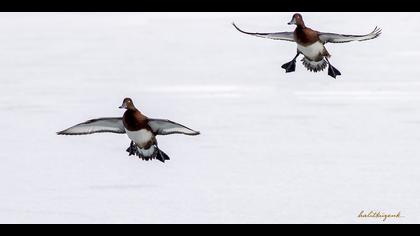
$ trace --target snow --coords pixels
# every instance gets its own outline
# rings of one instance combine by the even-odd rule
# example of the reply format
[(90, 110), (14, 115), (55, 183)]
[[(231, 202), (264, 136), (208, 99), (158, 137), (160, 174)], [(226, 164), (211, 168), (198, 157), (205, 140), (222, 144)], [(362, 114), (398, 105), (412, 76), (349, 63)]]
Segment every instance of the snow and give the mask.
[[(420, 41), (420, 13), (302, 13), (307, 25), (321, 31), (355, 34), (369, 33), (377, 25), (383, 29), (383, 36), (372, 41), (326, 45), (332, 55), (331, 63), (344, 74), (336, 80), (328, 76), (326, 71), (316, 74), (307, 72), (299, 60), (295, 73), (285, 74), (281, 66), (295, 56), (296, 44), (257, 38), (239, 33), (230, 25), (233, 21), (245, 30), (263, 32), (293, 30), (287, 23), (293, 13), (0, 13), (0, 107), (1, 121), (0, 184), (0, 223), (382, 223), (377, 219), (360, 219), (356, 216), (362, 211), (376, 210), (392, 213), (400, 211), (404, 218), (388, 219), (388, 223), (420, 223), (419, 183), (420, 175), (420, 69), (419, 65), (420, 45), (413, 43)], [(92, 118), (122, 116), (119, 107), (124, 97), (131, 97), (139, 109), (149, 117), (170, 119), (202, 132), (199, 136), (172, 135), (159, 137), (160, 147), (172, 158), (167, 163), (145, 162), (126, 155), (129, 140), (126, 135), (106, 134), (72, 137), (57, 136), (55, 132)]]

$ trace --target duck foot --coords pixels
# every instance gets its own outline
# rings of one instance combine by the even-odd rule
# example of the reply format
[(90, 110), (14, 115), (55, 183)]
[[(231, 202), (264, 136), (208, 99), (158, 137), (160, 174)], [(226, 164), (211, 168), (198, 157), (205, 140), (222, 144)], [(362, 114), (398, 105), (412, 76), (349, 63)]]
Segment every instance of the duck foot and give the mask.
[(283, 66), (282, 64), (282, 68), (286, 70), (286, 73), (294, 72), (296, 67), (296, 60), (293, 60), (289, 62), (284, 64)]
[(329, 65), (328, 70), (328, 75), (329, 75), (334, 78), (336, 79), (337, 76), (341, 75), (341, 72), (336, 69), (336, 68), (331, 65)]
[(135, 146), (133, 141), (131, 141), (130, 146), (126, 151), (129, 153), (129, 156), (136, 155), (137, 149), (137, 147)]
[(156, 154), (156, 159), (164, 163), (166, 160), (170, 160), (169, 156), (165, 153), (159, 149), (158, 148), (157, 156)]
[(332, 66), (327, 57), (325, 58), (328, 63), (328, 75), (329, 75), (335, 79), (337, 78), (335, 77), (341, 75), (341, 72), (336, 69), (336, 68)]

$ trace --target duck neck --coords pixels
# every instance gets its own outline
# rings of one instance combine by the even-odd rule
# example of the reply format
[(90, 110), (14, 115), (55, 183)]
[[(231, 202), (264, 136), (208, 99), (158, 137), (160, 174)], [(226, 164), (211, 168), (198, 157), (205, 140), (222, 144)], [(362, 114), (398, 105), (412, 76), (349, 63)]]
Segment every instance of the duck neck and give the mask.
[(125, 113), (124, 112), (124, 117), (127, 119), (144, 120), (147, 118), (138, 110), (134, 108), (135, 109), (127, 109)]
[(127, 108), (125, 112), (124, 113), (124, 117), (125, 117), (127, 118), (136, 116), (137, 111), (135, 110), (137, 109)]
[(131, 106), (127, 108), (126, 112), (129, 113), (134, 113), (139, 112), (138, 109), (137, 109), (133, 106)]
[(137, 111), (137, 108), (133, 105), (135, 104), (130, 103), (132, 104), (128, 104), (127, 109), (126, 107), (127, 111), (135, 111), (133, 112)]
[(304, 21), (300, 18), (299, 19), (298, 18), (296, 22), (297, 28), (304, 29), (306, 28)]
[(306, 28), (305, 24), (303, 22), (299, 22), (301, 23), (298, 23), (296, 28), (297, 30), (301, 30)]

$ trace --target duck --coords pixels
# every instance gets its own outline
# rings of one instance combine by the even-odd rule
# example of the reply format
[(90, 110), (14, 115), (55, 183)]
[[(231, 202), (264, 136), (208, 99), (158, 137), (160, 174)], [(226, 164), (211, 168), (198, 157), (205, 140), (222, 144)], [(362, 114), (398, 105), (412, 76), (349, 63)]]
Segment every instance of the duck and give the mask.
[(93, 119), (87, 121), (76, 125), (62, 131), (57, 132), (57, 135), (86, 135), (98, 133), (107, 133), (126, 134), (131, 141), (127, 151), (130, 156), (134, 155), (145, 161), (153, 160), (155, 159), (164, 162), (170, 159), (168, 155), (159, 148), (156, 136), (160, 135), (181, 134), (192, 136), (199, 135), (200, 131), (196, 131), (178, 123), (164, 119), (157, 119), (149, 118), (140, 112), (136, 107), (131, 98), (124, 98), (122, 105), (118, 108), (125, 109), (124, 115), (120, 117), (103, 118)]
[(242, 30), (234, 23), (231, 24), (240, 32), (249, 35), (276, 40), (282, 40), (297, 43), (297, 54), (291, 61), (282, 65), (282, 68), (285, 69), (286, 73), (294, 72), (296, 68), (296, 60), (301, 54), (305, 57), (301, 60), (306, 69), (312, 72), (316, 72), (323, 71), (328, 65), (328, 75), (334, 78), (341, 75), (341, 72), (333, 66), (331, 64), (329, 59), (332, 55), (326, 49), (325, 44), (330, 43), (346, 43), (354, 41), (365, 41), (374, 39), (380, 36), (382, 32), (381, 28), (376, 27), (371, 33), (363, 35), (355, 35), (331, 33), (320, 32), (312, 29), (306, 26), (301, 14), (297, 13), (292, 16), (292, 20), (287, 25), (296, 25), (295, 31), (291, 32), (259, 33), (253, 33)]

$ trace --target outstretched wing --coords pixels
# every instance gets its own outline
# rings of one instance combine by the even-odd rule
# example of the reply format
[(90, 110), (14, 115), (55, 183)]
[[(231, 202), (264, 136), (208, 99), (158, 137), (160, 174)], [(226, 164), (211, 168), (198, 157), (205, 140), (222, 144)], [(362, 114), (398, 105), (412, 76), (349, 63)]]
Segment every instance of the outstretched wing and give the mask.
[(381, 28), (376, 27), (375, 28), (371, 33), (364, 35), (347, 35), (343, 34), (327, 33), (319, 32), (318, 34), (321, 42), (326, 43), (345, 43), (355, 41), (364, 41), (374, 39), (380, 36), (382, 32)]
[(152, 129), (155, 134), (160, 135), (178, 134), (193, 135), (197, 135), (201, 133), (197, 131), (195, 131), (187, 127), (169, 120), (157, 119), (149, 119), (148, 122), (149, 125)]
[(293, 32), (285, 32), (267, 33), (253, 33), (244, 31), (239, 28), (234, 24), (236, 23), (232, 23), (235, 28), (240, 32), (245, 34), (252, 35), (258, 37), (271, 39), (276, 40), (282, 40), (294, 42), (295, 41), (294, 39)]
[(122, 118), (102, 118), (98, 119), (94, 119), (74, 126), (65, 130), (56, 133), (59, 135), (84, 135), (96, 133), (107, 133), (105, 132), (122, 134), (126, 133), (122, 120)]

